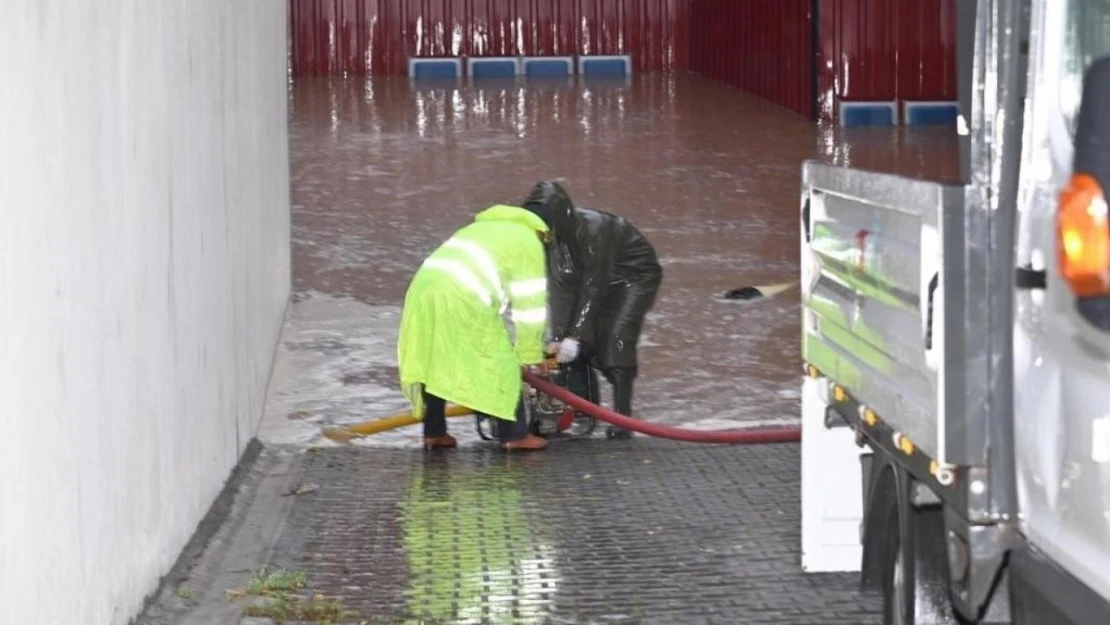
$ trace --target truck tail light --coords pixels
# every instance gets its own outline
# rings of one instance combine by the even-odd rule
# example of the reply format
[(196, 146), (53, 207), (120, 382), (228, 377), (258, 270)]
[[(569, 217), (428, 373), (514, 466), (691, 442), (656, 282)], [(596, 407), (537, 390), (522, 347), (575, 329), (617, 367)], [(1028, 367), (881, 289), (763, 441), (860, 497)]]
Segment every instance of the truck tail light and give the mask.
[(1110, 227), (1106, 200), (1101, 187), (1095, 178), (1086, 174), (1075, 174), (1060, 194), (1057, 218), (1057, 226), (1059, 271), (1076, 295), (1086, 297), (1110, 294)]

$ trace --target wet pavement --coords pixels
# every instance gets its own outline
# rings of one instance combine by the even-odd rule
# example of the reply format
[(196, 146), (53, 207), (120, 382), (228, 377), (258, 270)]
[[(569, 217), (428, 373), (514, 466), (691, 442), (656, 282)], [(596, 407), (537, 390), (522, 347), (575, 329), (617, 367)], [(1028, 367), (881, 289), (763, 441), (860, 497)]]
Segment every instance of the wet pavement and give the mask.
[(545, 455), (522, 456), (476, 451), (430, 455), (401, 450), (328, 449), (313, 453), (305, 460), (299, 480), (321, 486), (318, 491), (297, 499), (272, 563), (308, 573), (315, 591), (340, 599), (353, 613), (385, 623), (533, 624), (642, 623), (679, 624), (877, 624), (876, 598), (859, 596), (855, 575), (802, 575), (800, 568), (796, 446), (709, 448), (645, 440), (610, 443), (600, 440), (563, 443)]
[(339, 598), (361, 618), (386, 623), (877, 623), (875, 598), (859, 596), (856, 575), (800, 574), (799, 449), (796, 445), (720, 448), (649, 440), (564, 442), (537, 456), (507, 456), (476, 440), (470, 418), (451, 421), (463, 449), (437, 456), (419, 452), (419, 428), (396, 429), (341, 448), (320, 436), (321, 426), (367, 421), (408, 409), (397, 388), (396, 331), (406, 283), (426, 255), (485, 205), (516, 202), (541, 178), (562, 178), (577, 203), (627, 215), (655, 244), (666, 273), (655, 309), (646, 322), (635, 408), (639, 418), (703, 428), (798, 422), (800, 377), (798, 289), (750, 303), (719, 303), (713, 298), (734, 287), (789, 282), (797, 278), (800, 163), (808, 158), (951, 181), (957, 170), (954, 132), (826, 131), (793, 114), (697, 76), (644, 77), (618, 83), (412, 87), (407, 80), (299, 80), (291, 89), (295, 292), (274, 370), (260, 439), (272, 450), (291, 449), (302, 459), (288, 479), (314, 488), (286, 504), (287, 518), (269, 550), (268, 563), (306, 571), (316, 591)]

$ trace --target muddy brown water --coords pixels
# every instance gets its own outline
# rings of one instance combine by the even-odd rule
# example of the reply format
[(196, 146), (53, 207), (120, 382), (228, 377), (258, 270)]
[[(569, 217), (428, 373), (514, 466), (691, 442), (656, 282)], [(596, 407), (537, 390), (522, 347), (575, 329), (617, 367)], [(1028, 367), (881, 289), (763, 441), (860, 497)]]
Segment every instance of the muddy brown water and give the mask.
[(798, 205), (801, 162), (809, 158), (932, 179), (955, 180), (957, 143), (953, 129), (840, 131), (820, 128), (804, 118), (728, 87), (693, 75), (645, 76), (628, 81), (531, 83), (413, 84), (407, 79), (297, 79), (290, 95), (295, 290), (356, 299), (372, 306), (399, 306), (413, 271), (433, 248), (490, 203), (517, 203), (537, 179), (562, 179), (577, 204), (605, 209), (627, 216), (651, 239), (666, 272), (657, 304), (646, 325), (636, 409), (642, 417), (669, 421), (796, 420), (801, 372), (798, 291), (793, 289), (767, 300), (722, 305), (712, 298), (732, 288), (795, 280), (799, 262)]

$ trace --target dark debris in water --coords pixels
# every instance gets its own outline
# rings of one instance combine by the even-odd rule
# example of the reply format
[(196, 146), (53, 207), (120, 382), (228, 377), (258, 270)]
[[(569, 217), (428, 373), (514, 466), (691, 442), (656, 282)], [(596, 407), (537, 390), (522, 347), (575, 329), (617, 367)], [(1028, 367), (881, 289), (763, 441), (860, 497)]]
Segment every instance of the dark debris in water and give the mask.
[(762, 291), (756, 287), (752, 286), (746, 286), (734, 289), (727, 292), (723, 297), (723, 299), (730, 300), (750, 300), (759, 298), (763, 296)]

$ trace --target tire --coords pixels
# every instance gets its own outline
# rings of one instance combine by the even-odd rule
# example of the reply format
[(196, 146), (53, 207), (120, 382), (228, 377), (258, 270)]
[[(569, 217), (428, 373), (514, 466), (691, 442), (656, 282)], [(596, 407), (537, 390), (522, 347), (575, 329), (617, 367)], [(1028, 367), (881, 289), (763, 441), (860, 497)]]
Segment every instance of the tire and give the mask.
[(907, 601), (913, 601), (907, 596), (911, 590), (906, 589), (906, 572), (904, 551), (902, 547), (900, 520), (897, 503), (893, 503), (887, 517), (885, 543), (883, 550), (882, 563), (883, 625), (913, 625), (912, 615), (907, 608)]
[(910, 511), (911, 517), (903, 525), (896, 503), (889, 512), (887, 518), (888, 522), (882, 559), (883, 625), (968, 625), (966, 621), (955, 613), (948, 595), (948, 576), (943, 511), (939, 508)]

